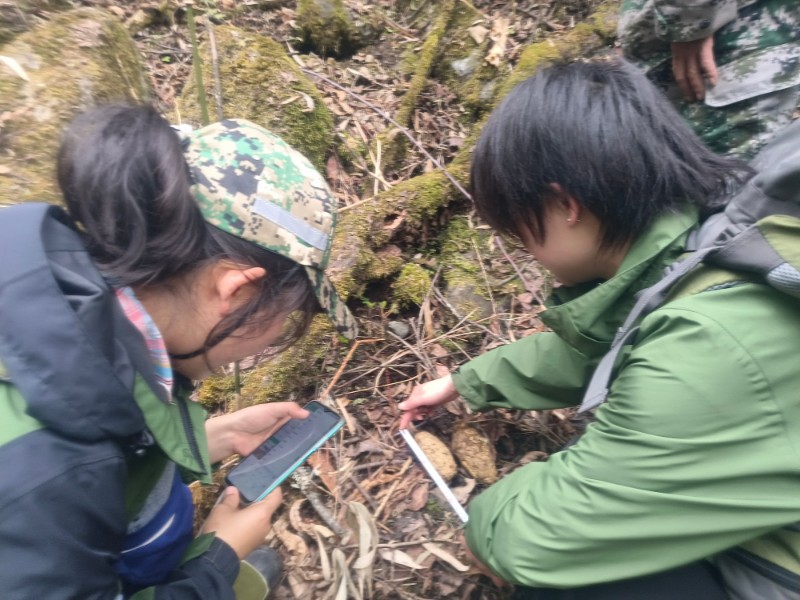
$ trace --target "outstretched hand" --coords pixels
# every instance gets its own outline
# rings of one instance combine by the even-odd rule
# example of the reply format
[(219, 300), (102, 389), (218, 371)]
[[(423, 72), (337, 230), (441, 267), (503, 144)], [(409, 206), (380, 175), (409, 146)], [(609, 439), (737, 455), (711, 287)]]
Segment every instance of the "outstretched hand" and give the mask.
[(401, 418), (400, 429), (406, 429), (413, 420), (422, 419), (429, 408), (444, 404), (457, 398), (459, 394), (454, 385), (451, 374), (414, 387), (408, 399), (397, 405), (404, 413)]
[(713, 36), (688, 42), (676, 42), (671, 44), (673, 75), (685, 99), (689, 101), (703, 100), (705, 96), (705, 81), (711, 86), (716, 85), (717, 77), (717, 70), (713, 50)]
[(208, 442), (210, 460), (212, 464), (226, 459), (235, 453), (245, 457), (254, 450), (278, 428), (291, 418), (304, 419), (310, 413), (298, 405), (290, 402), (262, 404), (245, 408), (232, 413), (206, 420), (206, 431)]
[(240, 506), (240, 496), (238, 490), (233, 487), (228, 487), (224, 491), (220, 501), (210, 513), (203, 526), (201, 533), (215, 533), (216, 537), (228, 544), (241, 560), (263, 543), (272, 526), (272, 516), (282, 502), (282, 493), (279, 488), (272, 492), (263, 500), (244, 507)]

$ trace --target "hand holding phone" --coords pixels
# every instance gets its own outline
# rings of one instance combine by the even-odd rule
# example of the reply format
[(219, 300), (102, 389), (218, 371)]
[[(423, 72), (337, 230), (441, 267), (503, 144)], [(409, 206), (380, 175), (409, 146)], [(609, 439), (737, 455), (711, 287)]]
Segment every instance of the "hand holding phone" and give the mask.
[(336, 413), (315, 400), (303, 407), (310, 412), (306, 419), (290, 419), (227, 474), (226, 483), (237, 488), (243, 503), (248, 504), (263, 499), (281, 483), (327, 440), (343, 426), (344, 420)]
[(240, 559), (244, 558), (263, 543), (266, 536), (272, 528), (272, 519), (275, 512), (280, 506), (282, 502), (282, 494), (279, 487), (260, 502), (243, 507), (240, 502), (240, 496), (235, 488), (230, 487), (223, 492), (218, 502), (209, 514), (202, 528), (201, 533), (211, 533), (231, 547)]

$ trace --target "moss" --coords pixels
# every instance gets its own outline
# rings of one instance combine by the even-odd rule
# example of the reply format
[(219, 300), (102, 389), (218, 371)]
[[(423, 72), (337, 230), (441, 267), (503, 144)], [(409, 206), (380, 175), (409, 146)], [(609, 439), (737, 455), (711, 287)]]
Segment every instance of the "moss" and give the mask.
[(70, 7), (68, 0), (18, 0), (12, 4), (0, 3), (0, 45), (6, 43), (15, 37), (40, 23), (42, 15), (46, 18), (46, 12), (66, 10)]
[(431, 276), (428, 270), (417, 264), (410, 263), (403, 266), (396, 280), (392, 285), (392, 298), (393, 306), (400, 310), (421, 305), (431, 286), (432, 280)]
[(296, 22), (306, 48), (314, 51), (324, 56), (339, 56), (352, 54), (361, 44), (361, 36), (344, 5), (343, 0), (298, 0), (296, 16)]
[(333, 328), (326, 316), (320, 315), (315, 318), (307, 335), (286, 351), (243, 374), (242, 383), (242, 398), (245, 406), (275, 401), (286, 401), (295, 398), (302, 392), (312, 390), (318, 384), (322, 361), (328, 352), (335, 335)]
[[(447, 31), (452, 19), (456, 2), (452, 0), (443, 0), (437, 10), (436, 19), (427, 35), (417, 57), (412, 78), (394, 117), (396, 122), (405, 127), (410, 123), (420, 95), (426, 85), (440, 48), (441, 42)], [(407, 149), (407, 141), (405, 137), (399, 134), (390, 139), (388, 132), (379, 137), (383, 148), (383, 161), (385, 166), (395, 166), (403, 157)]]
[(228, 407), (234, 405), (236, 398), (236, 385), (234, 376), (218, 376), (214, 376), (204, 379), (197, 391), (197, 401), (209, 410), (219, 406)]
[(99, 9), (82, 8), (64, 13), (20, 36), (0, 50), (0, 54), (14, 58), (26, 72), (31, 81), (24, 82), (7, 70), (0, 70), (0, 114), (10, 114), (0, 138), (0, 161), (9, 173), (2, 176), (0, 205), (29, 200), (61, 201), (55, 181), (55, 157), (63, 128), (78, 113), (93, 105), (112, 102), (147, 102), (151, 95), (141, 58), (126, 30), (112, 14)]
[[(333, 143), (333, 118), (325, 106), (322, 96), (278, 43), (267, 37), (230, 26), (219, 26), (215, 30), (222, 101), (223, 117), (248, 119), (276, 133), (308, 157), (318, 169), (323, 170), (326, 156)], [(182, 95), (182, 113), (185, 120), (194, 124), (201, 124), (195, 80), (190, 78)], [(202, 72), (210, 113), (216, 115), (213, 70), (209, 44), (201, 48), (203, 57)]]
[[(388, 252), (395, 232), (383, 225), (402, 214), (407, 219), (403, 232), (418, 235), (447, 205), (460, 196), (443, 172), (435, 171), (401, 183), (347, 212), (340, 220), (336, 233), (329, 267), (333, 272), (337, 288), (345, 298), (360, 296), (370, 281), (398, 273), (405, 262), (400, 254)], [(516, 75), (517, 81), (525, 78), (542, 63), (541, 57), (549, 56), (551, 46), (556, 45), (558, 56), (589, 54), (604, 46), (613, 34), (617, 5), (610, 1), (603, 4), (597, 13), (591, 17), (587, 28), (579, 26), (552, 42), (548, 41), (531, 45), (524, 53), (520, 75)], [(456, 181), (464, 183), (468, 178), (471, 151), (480, 133), (484, 121), (475, 125), (463, 148), (446, 168)], [(454, 263), (452, 279), (454, 285), (460, 285), (459, 277), (469, 275), (477, 265), (474, 261), (457, 259), (455, 253), (446, 258)], [(500, 96), (511, 88), (509, 84), (502, 88)], [(482, 283), (474, 289), (483, 289), (486, 282)]]
[(446, 229), (440, 236), (441, 245), (440, 254), (440, 263), (444, 265), (443, 276), (449, 300), (461, 317), (470, 315), (473, 320), (491, 314), (492, 308), (490, 300), (493, 290), (482, 267), (482, 262), (492, 255), (492, 250), (489, 246), (489, 241), (492, 235), (491, 231), (484, 229), (477, 229), (471, 226), (467, 216), (457, 216), (449, 222)]
[(523, 51), (515, 68), (501, 87), (499, 97), (501, 98), (515, 86), (535, 73), (538, 68), (553, 61), (571, 59), (592, 54), (611, 45), (615, 35), (619, 4), (616, 0), (608, 0), (599, 6), (593, 14), (585, 21), (580, 23), (563, 35), (551, 37), (544, 41), (530, 45)]

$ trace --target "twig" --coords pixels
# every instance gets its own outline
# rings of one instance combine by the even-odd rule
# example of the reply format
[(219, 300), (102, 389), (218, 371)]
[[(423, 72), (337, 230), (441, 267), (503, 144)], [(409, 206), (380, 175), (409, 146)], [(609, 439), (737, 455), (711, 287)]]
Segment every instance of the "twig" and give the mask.
[[(390, 542), (381, 544), (377, 544), (376, 548), (399, 548), (420, 545), (427, 543), (436, 543), (461, 544), (460, 540), (430, 538), (432, 539), (423, 539), (414, 541), (402, 542)], [(359, 546), (355, 544), (340, 546), (344, 550), (353, 549)]]
[(192, 50), (193, 69), (197, 91), (198, 104), (200, 109), (202, 125), (209, 125), (209, 119), (205, 89), (203, 81), (196, 31), (194, 13), (192, 6), (187, 8), (187, 22)]
[(209, 39), (212, 63), (212, 70), (214, 85), (214, 93), (216, 105), (217, 119), (219, 122), (224, 118), (222, 102), (222, 96), (218, 57), (217, 49), (213, 27), (209, 19), (205, 17), (204, 21)]
[(338, 369), (334, 375), (333, 379), (320, 395), (324, 397), (328, 395), (333, 387), (335, 385), (352, 356), (359, 345), (384, 341), (382, 338), (371, 338), (373, 339), (356, 340)]
[(325, 76), (305, 68), (301, 68), (302, 72), (316, 77), (328, 84), (344, 92), (365, 105), (394, 126), (408, 138), (410, 142), (428, 158), (445, 176), (464, 197), (471, 200), (471, 196), (467, 191), (445, 168), (440, 161), (428, 152), (418, 140), (412, 136), (408, 129), (400, 124), (386, 113), (363, 97), (355, 93)]
[(357, 490), (361, 495), (367, 502), (373, 510), (377, 510), (378, 506), (376, 502), (372, 497), (361, 485), (358, 481), (352, 474), (348, 474), (348, 478), (352, 484), (356, 487)]
[(312, 506), (327, 525), (339, 538), (344, 538), (349, 532), (338, 522), (325, 505), (317, 491), (312, 489), (311, 480), (311, 472), (307, 467), (302, 466), (297, 468), (293, 475), (293, 479), (298, 485), (301, 491), (306, 497)]
[(496, 241), (504, 256), (512, 266), (516, 272), (525, 289), (534, 296), (539, 304), (544, 307), (545, 303), (538, 292), (527, 280), (519, 269), (515, 261), (509, 255), (502, 240), (499, 236), (496, 236)]
[(392, 495), (401, 482), (405, 473), (413, 463), (413, 459), (408, 458), (401, 469), (396, 476), (395, 480), (378, 508), (374, 513), (373, 517), (377, 522), (380, 515), (390, 499)]
[(406, 347), (410, 351), (419, 358), (426, 368), (431, 376), (436, 376), (436, 371), (433, 365), (427, 356), (423, 354), (420, 350), (411, 345), (407, 341), (390, 331), (386, 332)]

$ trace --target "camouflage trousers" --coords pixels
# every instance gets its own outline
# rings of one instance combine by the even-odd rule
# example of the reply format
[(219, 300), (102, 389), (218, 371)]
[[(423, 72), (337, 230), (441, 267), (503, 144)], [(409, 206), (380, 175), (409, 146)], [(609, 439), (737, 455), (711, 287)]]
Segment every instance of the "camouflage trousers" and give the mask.
[(675, 104), (679, 111), (688, 121), (707, 146), (719, 154), (736, 156), (745, 159), (751, 159), (765, 143), (777, 132), (798, 116), (798, 107), (800, 99), (800, 86), (793, 87), (744, 100), (722, 107), (712, 107), (700, 102), (689, 103), (681, 100)]

